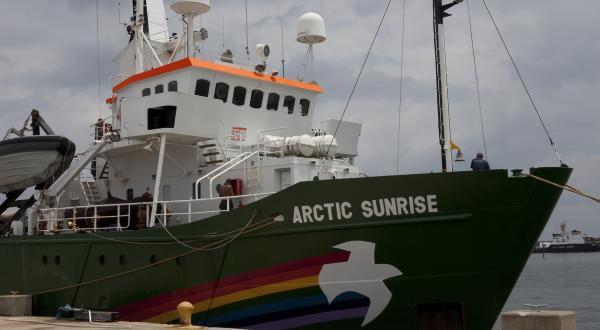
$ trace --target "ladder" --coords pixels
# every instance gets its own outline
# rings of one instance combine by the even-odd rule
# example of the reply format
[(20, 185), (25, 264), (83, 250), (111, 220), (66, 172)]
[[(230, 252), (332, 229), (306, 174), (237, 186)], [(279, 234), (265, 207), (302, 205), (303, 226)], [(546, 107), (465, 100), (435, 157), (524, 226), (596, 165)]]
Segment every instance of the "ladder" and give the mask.
[[(202, 141), (197, 144), (198, 152), (201, 157), (200, 157), (203, 161), (199, 167), (202, 169), (218, 164), (225, 162), (224, 156), (220, 146), (216, 139), (212, 139), (208, 140)], [(200, 159), (197, 160), (200, 161)]]

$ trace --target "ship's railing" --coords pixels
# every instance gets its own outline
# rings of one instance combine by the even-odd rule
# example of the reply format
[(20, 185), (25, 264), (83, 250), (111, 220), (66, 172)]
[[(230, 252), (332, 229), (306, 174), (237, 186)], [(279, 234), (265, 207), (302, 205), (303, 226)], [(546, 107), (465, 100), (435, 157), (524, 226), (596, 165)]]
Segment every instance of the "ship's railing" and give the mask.
[[(83, 206), (75, 206), (40, 209), (38, 214), (37, 227), (37, 233), (42, 234), (83, 231), (121, 231), (131, 229), (139, 229), (148, 228), (153, 205), (157, 205), (157, 220), (166, 226), (173, 219), (182, 217), (189, 223), (218, 213), (231, 211), (231, 204), (235, 208), (235, 202), (240, 207), (245, 203), (252, 203), (274, 193), (263, 193), (222, 197), (199, 199), (149, 202), (103, 204)], [(224, 209), (219, 208), (223, 203)]]
[[(214, 180), (218, 178), (226, 173), (235, 167), (243, 163), (244, 165), (244, 174), (245, 172), (245, 161), (258, 154), (258, 151), (252, 152), (254, 153), (245, 152), (235, 157), (203, 176), (196, 180), (194, 184), (194, 193), (198, 195), (198, 187), (201, 182), (205, 180), (209, 180), (209, 187), (212, 187)], [(209, 189), (210, 198), (207, 199), (213, 199), (212, 190), (214, 189)], [(200, 196), (193, 196), (197, 198)], [(196, 199), (199, 200), (204, 200), (202, 199)]]

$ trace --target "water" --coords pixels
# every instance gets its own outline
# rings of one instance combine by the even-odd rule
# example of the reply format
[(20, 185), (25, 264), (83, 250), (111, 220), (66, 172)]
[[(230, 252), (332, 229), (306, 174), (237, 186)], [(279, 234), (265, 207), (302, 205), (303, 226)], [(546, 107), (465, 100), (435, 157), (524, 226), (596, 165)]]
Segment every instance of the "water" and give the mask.
[[(503, 311), (519, 309), (527, 309), (522, 304), (548, 304), (547, 309), (566, 310), (576, 311), (577, 330), (600, 330), (600, 253), (566, 253), (564, 254), (533, 254), (528, 261), (523, 272), (505, 306)], [(493, 329), (501, 330), (499, 319)]]

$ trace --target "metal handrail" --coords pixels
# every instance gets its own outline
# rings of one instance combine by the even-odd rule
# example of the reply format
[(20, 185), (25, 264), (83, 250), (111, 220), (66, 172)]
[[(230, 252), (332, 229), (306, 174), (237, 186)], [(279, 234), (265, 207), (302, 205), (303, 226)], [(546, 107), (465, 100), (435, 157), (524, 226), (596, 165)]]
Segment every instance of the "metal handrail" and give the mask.
[[(230, 200), (235, 200), (247, 198), (253, 198), (253, 202), (257, 201), (259, 198), (273, 194), (273, 192), (262, 193), (232, 196), (198, 199), (149, 202), (103, 204), (84, 206), (79, 206), (61, 207), (42, 209), (39, 210), (42, 218), (38, 220), (37, 228), (40, 233), (60, 232), (65, 232), (83, 230), (102, 231), (113, 230), (122, 231), (131, 226), (131, 210), (134, 206), (146, 208), (146, 227), (150, 222), (150, 210), (154, 204), (162, 206), (162, 212), (158, 214), (159, 219), (166, 227), (169, 216), (186, 216), (188, 224), (192, 222), (192, 216), (197, 215), (217, 213), (230, 211)], [(215, 209), (210, 209), (192, 212), (192, 206), (199, 203), (226, 200), (227, 200), (227, 207), (225, 210)], [(77, 220), (92, 220), (93, 227), (85, 227), (69, 226), (68, 222), (72, 221), (75, 226)], [(176, 212), (168, 211), (169, 206), (173, 206), (173, 204), (187, 204), (187, 212)], [(104, 219), (113, 219), (117, 219), (116, 226), (98, 226), (98, 221)], [(116, 215), (98, 215), (98, 209), (109, 209), (116, 208)], [(72, 216), (68, 218), (64, 218), (64, 213), (69, 210), (72, 211)], [(128, 219), (125, 226), (121, 221), (124, 216)], [(40, 223), (46, 223), (46, 229), (40, 229)], [(56, 218), (43, 216), (53, 213), (56, 214)], [(76, 215), (78, 210), (83, 210), (83, 216)], [(48, 228), (48, 223), (54, 223), (55, 228)], [(127, 207), (127, 212), (120, 212), (123, 207)], [(93, 210), (92, 215), (87, 215), (89, 210)]]
[[(253, 156), (259, 152), (256, 151), (252, 153), (248, 152), (245, 152), (239, 155), (210, 172), (196, 180), (194, 187), (194, 195), (198, 195), (197, 190), (198, 192), (198, 186), (200, 182), (210, 177), (210, 183), (212, 188), (212, 183), (214, 179), (220, 176), (228, 171), (232, 168), (247, 160), (249, 158)], [(210, 176), (221, 171), (224, 167), (229, 167), (213, 177)], [(210, 198), (214, 197), (212, 194), (212, 189), (210, 189)], [(200, 196), (194, 196), (198, 201)]]

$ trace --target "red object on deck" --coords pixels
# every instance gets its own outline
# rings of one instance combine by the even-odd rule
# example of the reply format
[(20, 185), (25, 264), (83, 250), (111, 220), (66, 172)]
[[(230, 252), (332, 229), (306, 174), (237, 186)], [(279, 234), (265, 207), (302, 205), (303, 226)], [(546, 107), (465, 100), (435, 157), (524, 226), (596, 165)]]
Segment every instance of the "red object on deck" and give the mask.
[(243, 180), (238, 178), (236, 179), (232, 179), (230, 182), (231, 185), (234, 193), (234, 195), (238, 196), (243, 194)]

